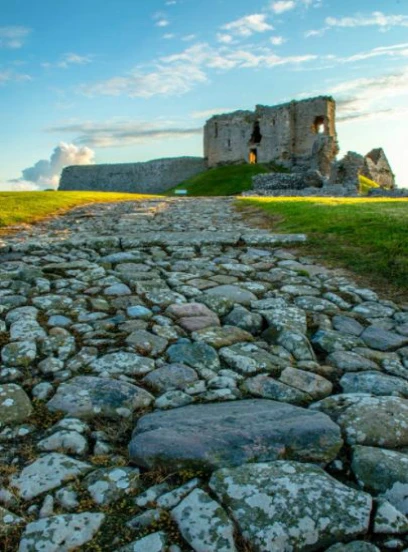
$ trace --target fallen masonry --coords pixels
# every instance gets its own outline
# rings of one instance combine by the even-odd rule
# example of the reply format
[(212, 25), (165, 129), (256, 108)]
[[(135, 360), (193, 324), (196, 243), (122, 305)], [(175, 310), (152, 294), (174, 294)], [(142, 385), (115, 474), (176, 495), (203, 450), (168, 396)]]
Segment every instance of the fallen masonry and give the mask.
[(118, 552), (379, 552), (408, 550), (408, 307), (381, 298), (373, 291), (359, 286), (341, 271), (328, 269), (292, 249), (308, 238), (303, 235), (277, 235), (248, 227), (229, 199), (191, 199), (182, 198), (80, 207), (54, 219), (3, 238), (0, 246), (0, 550), (7, 552), (57, 552), (111, 550)]

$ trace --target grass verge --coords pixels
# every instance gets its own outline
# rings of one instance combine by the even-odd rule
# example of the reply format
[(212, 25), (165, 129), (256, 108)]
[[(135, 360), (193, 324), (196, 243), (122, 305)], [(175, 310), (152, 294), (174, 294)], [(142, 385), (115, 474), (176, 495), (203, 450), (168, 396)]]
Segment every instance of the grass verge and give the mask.
[[(408, 301), (408, 199), (332, 198), (285, 198), (243, 198), (238, 201), (238, 207), (244, 210), (250, 208), (262, 209), (268, 216), (268, 226), (276, 230), (290, 232), (303, 232), (308, 234), (310, 240), (301, 249), (324, 261), (328, 261), (349, 269), (362, 276), (375, 288), (379, 291), (400, 300)], [(254, 212), (250, 216), (254, 221)]]
[(35, 223), (48, 216), (58, 214), (71, 208), (91, 203), (99, 203), (123, 201), (136, 201), (153, 197), (153, 196), (134, 194), (102, 192), (0, 192), (0, 230), (13, 225), (28, 223)]
[(270, 171), (269, 167), (259, 164), (242, 164), (238, 165), (229, 165), (210, 169), (191, 178), (181, 183), (164, 194), (173, 196), (177, 190), (188, 190), (188, 196), (227, 196), (240, 194), (241, 192), (250, 190), (252, 186), (252, 177), (258, 174), (262, 174)]

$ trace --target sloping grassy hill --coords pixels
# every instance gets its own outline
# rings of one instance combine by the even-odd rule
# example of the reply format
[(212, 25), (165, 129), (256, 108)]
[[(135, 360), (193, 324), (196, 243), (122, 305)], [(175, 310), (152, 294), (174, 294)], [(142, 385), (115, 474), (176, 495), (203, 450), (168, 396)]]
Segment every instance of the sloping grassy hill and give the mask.
[(264, 210), (269, 216), (269, 220), (266, 224), (272, 231), (303, 232), (308, 233), (309, 241), (303, 247), (305, 252), (350, 269), (371, 279), (371, 283), (381, 291), (392, 291), (403, 300), (408, 300), (408, 199), (338, 198), (320, 198), (280, 197), (278, 198), (240, 198), (237, 205), (242, 208), (247, 206)]
[(240, 194), (241, 192), (250, 190), (252, 186), (252, 177), (258, 174), (265, 173), (271, 171), (266, 166), (258, 164), (243, 164), (241, 165), (231, 165), (210, 169), (183, 182), (170, 190), (167, 191), (165, 195), (175, 196), (175, 191), (180, 189), (189, 191), (187, 196), (227, 196)]
[(71, 208), (89, 203), (115, 202), (118, 201), (137, 201), (153, 197), (149, 195), (103, 192), (50, 192), (0, 192), (0, 230), (11, 225), (36, 222), (48, 216), (57, 214)]

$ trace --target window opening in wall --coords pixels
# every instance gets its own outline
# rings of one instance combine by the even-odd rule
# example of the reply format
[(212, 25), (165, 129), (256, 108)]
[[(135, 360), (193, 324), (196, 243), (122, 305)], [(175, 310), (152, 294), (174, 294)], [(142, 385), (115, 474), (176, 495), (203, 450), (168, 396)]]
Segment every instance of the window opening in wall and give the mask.
[(262, 135), (260, 129), (260, 125), (259, 121), (257, 121), (254, 123), (253, 132), (251, 138), (251, 143), (255, 144), (259, 144), (260, 143), (262, 139)]
[(215, 123), (214, 127), (215, 137), (216, 138), (218, 138), (218, 123)]
[(314, 123), (312, 126), (312, 129), (314, 133), (319, 134), (323, 134), (325, 131), (325, 117), (323, 116), (319, 116), (315, 118)]
[(249, 159), (249, 163), (252, 164), (257, 164), (258, 160), (257, 150), (256, 148), (252, 148), (251, 150), (250, 148)]
[(227, 144), (228, 148), (231, 148), (231, 139), (228, 139)]

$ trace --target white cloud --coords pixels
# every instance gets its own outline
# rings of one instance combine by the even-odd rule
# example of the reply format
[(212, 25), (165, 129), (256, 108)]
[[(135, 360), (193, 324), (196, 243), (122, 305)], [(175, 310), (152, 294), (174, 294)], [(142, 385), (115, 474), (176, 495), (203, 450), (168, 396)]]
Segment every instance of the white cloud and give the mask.
[(65, 166), (72, 165), (85, 165), (94, 163), (94, 153), (89, 147), (79, 147), (73, 144), (61, 142), (54, 150), (51, 155), (49, 160), (38, 160), (32, 167), (22, 170), (22, 178), (13, 181), (14, 188), (23, 187), (25, 190), (28, 182), (34, 189), (57, 188), (61, 171)]
[(296, 5), (295, 1), (291, 0), (280, 0), (272, 3), (271, 6), (272, 10), (277, 14), (280, 14), (290, 10), (294, 9)]
[(337, 18), (331, 17), (326, 18), (326, 24), (330, 27), (354, 27), (377, 26), (383, 29), (388, 29), (392, 27), (399, 26), (408, 27), (408, 15), (385, 15), (381, 12), (377, 11), (368, 16), (362, 14), (358, 14), (352, 17)]
[(154, 24), (158, 27), (166, 27), (170, 24), (168, 20), (166, 19), (160, 19)]
[(130, 97), (148, 98), (159, 95), (167, 96), (174, 95), (180, 95), (190, 91), (198, 84), (208, 82), (209, 78), (208, 74), (209, 70), (227, 71), (232, 69), (262, 67), (271, 68), (291, 64), (302, 64), (319, 58), (315, 55), (279, 56), (270, 48), (265, 47), (249, 46), (244, 49), (231, 45), (225, 44), (217, 48), (205, 43), (197, 43), (178, 53), (158, 59), (154, 64), (154, 68), (149, 71), (144, 67), (138, 66), (130, 73), (92, 84), (82, 85), (81, 90), (85, 95), (106, 95), (115, 96), (126, 95)]
[(0, 27), (0, 48), (17, 49), (21, 48), (23, 46), (26, 39), (31, 32), (31, 29), (21, 26), (8, 26), (4, 27)]
[(182, 36), (182, 40), (186, 42), (190, 42), (194, 40), (196, 37), (196, 35), (194, 34), (190, 34), (188, 35), (187, 35), (183, 37)]
[(379, 30), (383, 32), (388, 31), (395, 27), (408, 27), (408, 15), (386, 15), (379, 11), (377, 11), (368, 15), (358, 14), (351, 16), (339, 18), (333, 17), (327, 17), (325, 21), (325, 26), (320, 29), (307, 31), (304, 36), (307, 38), (311, 37), (322, 36), (329, 30), (333, 28), (347, 28), (370, 27), (378, 27)]
[(31, 76), (27, 74), (18, 73), (10, 70), (5, 70), (7, 71), (0, 71), (0, 86), (7, 84), (5, 83), (14, 82), (27, 82), (32, 80)]
[(404, 58), (408, 57), (408, 43), (403, 43), (385, 47), (378, 47), (368, 51), (359, 53), (345, 58), (341, 58), (341, 61), (346, 63), (360, 61), (372, 58), (385, 56), (388, 57), (400, 58)]
[(264, 14), (252, 14), (229, 23), (222, 26), (222, 29), (227, 31), (232, 34), (243, 37), (248, 37), (255, 33), (261, 33), (266, 31), (273, 30), (273, 27), (266, 22), (267, 16)]
[(186, 66), (181, 63), (177, 64), (165, 65), (159, 63), (153, 72), (143, 72), (141, 68), (137, 68), (127, 76), (121, 77), (116, 77), (91, 85), (86, 85), (81, 88), (86, 95), (100, 95), (115, 96), (126, 95), (130, 97), (148, 98), (159, 95), (178, 95), (186, 93), (193, 88), (196, 84), (206, 82), (207, 78), (206, 74), (198, 67), (194, 65)]
[(66, 53), (61, 56), (60, 60), (54, 63), (44, 62), (40, 65), (46, 69), (56, 67), (65, 69), (72, 65), (86, 65), (92, 62), (92, 55), (81, 55), (76, 53), (70, 52), (72, 53)]
[(277, 46), (282, 45), (285, 41), (286, 43), (286, 39), (283, 38), (285, 37), (280, 36), (275, 36), (271, 37), (270, 41), (273, 45)]
[(223, 33), (217, 33), (217, 41), (224, 44), (229, 44), (233, 42), (233, 38), (231, 35)]
[(171, 33), (166, 33), (168, 34), (164, 34), (162, 38), (166, 40), (170, 40), (175, 38), (176, 35)]
[(75, 123), (52, 127), (46, 130), (50, 132), (61, 134), (62, 133), (76, 134), (75, 143), (80, 144), (86, 144), (92, 147), (120, 147), (143, 143), (147, 143), (165, 139), (179, 139), (193, 136), (202, 133), (202, 128), (184, 128), (170, 122), (166, 124), (165, 122), (161, 121), (154, 122), (150, 121), (125, 121), (117, 120), (100, 123), (91, 122)]
[(229, 112), (233, 111), (233, 108), (214, 108), (200, 111), (196, 111), (191, 114), (192, 119), (206, 119), (218, 114), (228, 113)]

